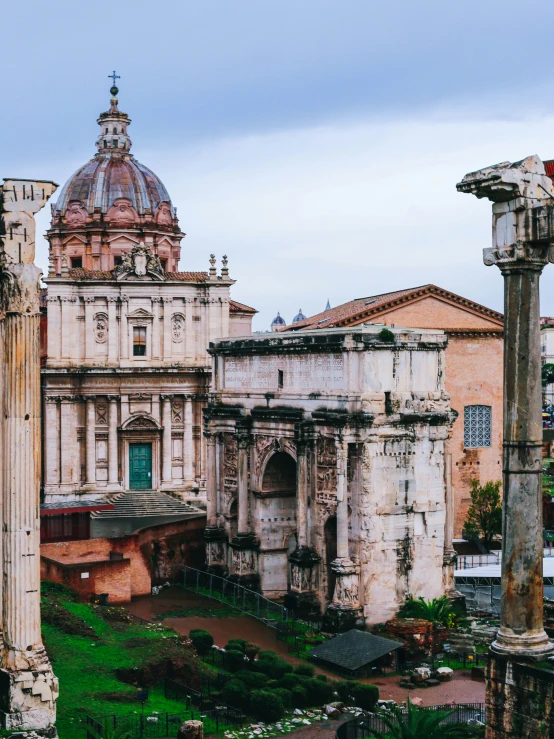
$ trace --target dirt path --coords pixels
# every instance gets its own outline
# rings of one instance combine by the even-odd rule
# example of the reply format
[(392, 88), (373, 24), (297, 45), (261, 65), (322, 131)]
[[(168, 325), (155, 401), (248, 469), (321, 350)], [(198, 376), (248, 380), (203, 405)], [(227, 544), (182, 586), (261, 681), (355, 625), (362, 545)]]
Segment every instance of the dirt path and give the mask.
[[(142, 596), (136, 599), (127, 607), (130, 612), (150, 621), (163, 612), (194, 609), (203, 615), (174, 616), (164, 619), (165, 624), (181, 634), (188, 635), (191, 629), (202, 628), (211, 633), (217, 646), (223, 647), (231, 638), (242, 638), (260, 645), (263, 649), (272, 650), (293, 664), (297, 664), (303, 661), (290, 655), (285, 644), (277, 640), (275, 631), (256, 619), (245, 615), (236, 615), (225, 605), (204, 596), (178, 588), (169, 588), (164, 590), (157, 596)], [(372, 679), (366, 679), (361, 682), (372, 682), (378, 686), (381, 699), (386, 700), (392, 699), (400, 703), (406, 700), (408, 696), (421, 698), (424, 705), (437, 705), (449, 703), (482, 703), (485, 699), (485, 686), (483, 681), (472, 680), (469, 672), (456, 671), (452, 681), (429, 688), (421, 688), (409, 691), (399, 687), (399, 677), (387, 677), (377, 676)], [(319, 735), (322, 724), (294, 732), (295, 737), (305, 731), (305, 739), (311, 739), (310, 731), (314, 730)], [(326, 672), (329, 677), (340, 679), (338, 675)], [(316, 672), (324, 672), (318, 668)]]

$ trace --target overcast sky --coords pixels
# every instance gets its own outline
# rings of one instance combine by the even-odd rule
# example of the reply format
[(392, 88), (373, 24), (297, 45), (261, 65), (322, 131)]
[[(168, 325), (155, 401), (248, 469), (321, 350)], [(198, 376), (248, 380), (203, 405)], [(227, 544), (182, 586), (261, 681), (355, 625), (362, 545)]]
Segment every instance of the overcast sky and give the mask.
[[(133, 154), (162, 178), (170, 193), (185, 233), (180, 269), (207, 269), (209, 254), (228, 255), (234, 298), (260, 309), (254, 328), (266, 328), (278, 309), (289, 323), (299, 307), (308, 315), (350, 299), (431, 282), (502, 311), (502, 280), (497, 269), (482, 266), (481, 250), (490, 244), (490, 203), (456, 193), (455, 185), (465, 173), (499, 161), (520, 159), (531, 154), (554, 159), (554, 86), (552, 40), (554, 4), (548, 0), (464, 0), (460, 2), (397, 0), (187, 0), (84, 2), (30, 0), (2, 5), (2, 101), (0, 147), (1, 176), (53, 179), (60, 184), (95, 153), (96, 117), (109, 106), (109, 73), (115, 68), (120, 76), (120, 107), (132, 117)], [(542, 277), (542, 313), (554, 315), (554, 265)], [(46, 241), (38, 240), (38, 263), (46, 268)], [(48, 227), (49, 211), (39, 215), (41, 233)]]

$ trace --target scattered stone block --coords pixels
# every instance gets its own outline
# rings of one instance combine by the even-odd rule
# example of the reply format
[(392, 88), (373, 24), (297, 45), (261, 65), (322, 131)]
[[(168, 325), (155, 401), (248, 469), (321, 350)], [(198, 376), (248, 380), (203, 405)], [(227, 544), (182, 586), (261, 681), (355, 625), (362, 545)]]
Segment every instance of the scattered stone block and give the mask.
[(177, 739), (203, 739), (203, 726), (202, 721), (189, 720), (184, 722), (180, 727), (178, 732)]

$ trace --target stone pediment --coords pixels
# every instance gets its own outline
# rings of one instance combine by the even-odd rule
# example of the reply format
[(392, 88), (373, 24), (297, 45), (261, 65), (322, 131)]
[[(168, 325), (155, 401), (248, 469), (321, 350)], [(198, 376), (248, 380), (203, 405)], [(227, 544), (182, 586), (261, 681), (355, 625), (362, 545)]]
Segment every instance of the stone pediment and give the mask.
[(153, 314), (143, 308), (139, 308), (127, 314), (127, 319), (144, 319), (153, 320)]
[(113, 272), (118, 281), (130, 279), (133, 280), (155, 280), (164, 281), (167, 279), (159, 258), (145, 242), (140, 242), (138, 245), (133, 247), (129, 253), (123, 253), (121, 263), (117, 265)]
[(161, 430), (161, 425), (150, 415), (142, 413), (143, 414), (135, 414), (129, 417), (121, 426), (121, 431), (132, 430)]

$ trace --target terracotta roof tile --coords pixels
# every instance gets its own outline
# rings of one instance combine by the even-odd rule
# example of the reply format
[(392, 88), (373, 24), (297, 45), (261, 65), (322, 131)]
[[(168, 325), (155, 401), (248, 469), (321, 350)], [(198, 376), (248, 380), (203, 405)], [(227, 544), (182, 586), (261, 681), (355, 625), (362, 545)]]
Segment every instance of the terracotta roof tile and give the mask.
[[(81, 268), (69, 269), (69, 275), (71, 279), (84, 280), (114, 280), (115, 278), (112, 271), (102, 270), (88, 270)], [(207, 281), (208, 277), (208, 272), (166, 272), (168, 280), (176, 280), (186, 282), (194, 282), (198, 283)]]
[[(426, 294), (433, 294), (442, 296), (472, 310), (486, 315), (494, 320), (503, 321), (503, 315), (467, 299), (431, 284), (418, 287), (371, 296), (356, 299), (317, 314), (306, 319), (293, 324), (282, 330), (290, 331), (325, 328), (351, 325), (351, 321), (359, 321), (365, 317), (370, 321), (374, 313), (379, 314), (383, 308), (403, 303)], [(459, 330), (468, 330), (460, 328)]]
[(229, 308), (231, 313), (236, 312), (242, 312), (254, 314), (258, 312), (257, 310), (253, 308), (234, 300), (230, 299), (229, 304)]

